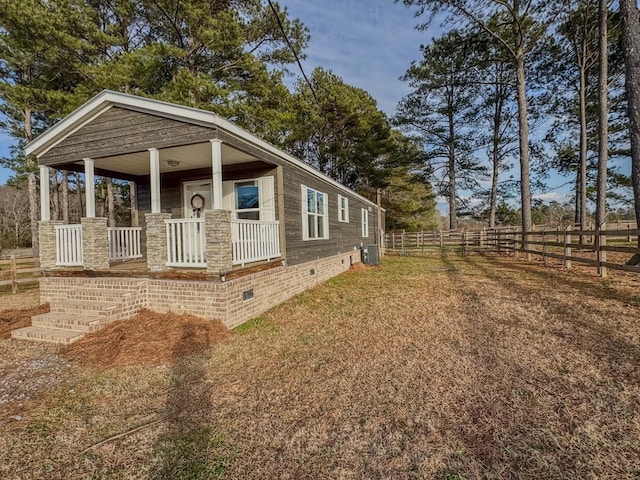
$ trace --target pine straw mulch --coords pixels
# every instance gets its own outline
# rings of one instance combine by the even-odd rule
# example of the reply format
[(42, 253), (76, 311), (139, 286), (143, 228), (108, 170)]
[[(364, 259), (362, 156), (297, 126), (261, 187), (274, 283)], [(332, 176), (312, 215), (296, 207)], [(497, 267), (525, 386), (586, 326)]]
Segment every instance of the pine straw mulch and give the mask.
[(184, 314), (180, 315), (171, 312), (163, 314), (144, 309), (132, 318), (115, 322), (95, 333), (91, 334), (72, 344), (62, 348), (61, 352), (64, 357), (100, 369), (130, 365), (154, 365), (171, 362), (183, 357), (203, 351), (227, 339), (232, 334), (221, 322), (207, 320), (191, 315)]
[(31, 326), (31, 317), (40, 314), (49, 312), (49, 304), (44, 304), (36, 307), (4, 310), (0, 310), (0, 339), (6, 339), (11, 337), (11, 331), (20, 328)]

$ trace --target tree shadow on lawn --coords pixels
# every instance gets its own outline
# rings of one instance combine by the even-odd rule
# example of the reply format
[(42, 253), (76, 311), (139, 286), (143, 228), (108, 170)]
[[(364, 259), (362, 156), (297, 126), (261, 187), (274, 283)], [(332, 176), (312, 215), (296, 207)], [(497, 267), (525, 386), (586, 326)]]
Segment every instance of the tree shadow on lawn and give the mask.
[[(156, 443), (155, 450), (159, 463), (152, 477), (166, 479), (214, 479), (222, 477), (233, 458), (226, 445), (224, 432), (211, 423), (211, 412), (213, 407), (210, 386), (207, 381), (208, 357), (206, 350), (210, 343), (206, 337), (195, 335), (194, 325), (184, 325), (182, 339), (177, 342), (173, 352), (174, 362), (171, 382), (164, 411), (165, 429)], [(194, 351), (205, 352), (185, 357)]]
[[(634, 469), (626, 459), (638, 454), (637, 447), (630, 447), (623, 432), (634, 427), (634, 415), (624, 398), (638, 386), (637, 366), (640, 362), (640, 348), (617, 335), (605, 326), (580, 320), (577, 315), (564, 315), (562, 322), (573, 327), (568, 349), (582, 350), (593, 358), (601, 374), (565, 358), (573, 371), (563, 372), (564, 366), (554, 364), (554, 359), (565, 352), (553, 351), (557, 344), (545, 340), (545, 336), (554, 335), (568, 341), (548, 319), (540, 318), (541, 325), (505, 320), (488, 299), (480, 295), (472, 283), (477, 280), (446, 270), (455, 290), (453, 297), (464, 339), (459, 348), (460, 356), (467, 357), (471, 370), (459, 373), (467, 388), (452, 390), (450, 428), (445, 434), (463, 446), (456, 455), (452, 455), (440, 473), (442, 478), (464, 478), (468, 476), (508, 477), (533, 476), (540, 478), (580, 478), (610, 474), (614, 471), (630, 473)], [(514, 303), (527, 303), (520, 289), (504, 275), (479, 262), (466, 258), (464, 262), (511, 294)], [(552, 311), (565, 312), (572, 307), (554, 299), (545, 299), (545, 307)], [(441, 259), (445, 266), (454, 265), (444, 252)], [(537, 343), (530, 351), (527, 339)], [(598, 456), (597, 451), (609, 452)]]
[[(554, 335), (595, 356), (605, 364), (609, 366), (610, 373), (616, 376), (621, 375), (620, 364), (625, 363), (633, 365), (640, 365), (640, 345), (632, 343), (614, 332), (614, 325), (607, 325), (592, 322), (581, 319), (578, 311), (572, 314), (573, 305), (568, 302), (561, 301), (545, 296), (545, 307), (552, 312), (563, 312), (562, 323), (571, 327), (571, 333), (562, 328), (562, 324), (556, 325), (546, 322), (550, 326), (548, 330), (537, 329), (531, 325), (520, 325), (524, 328)], [(507, 280), (505, 276), (493, 270), (481, 262), (476, 262), (467, 256), (467, 263), (491, 280), (497, 282), (503, 290), (511, 291), (514, 301), (527, 302), (527, 298), (522, 295), (522, 290)], [(585, 282), (567, 281), (565, 285), (581, 292), (592, 297), (591, 285)], [(625, 296), (618, 294), (605, 295), (601, 292), (593, 296), (599, 299), (619, 301), (624, 301)], [(600, 318), (607, 318), (611, 313), (606, 307), (598, 308), (591, 306), (591, 312), (595, 314)], [(526, 273), (531, 274), (542, 282), (548, 281), (549, 277), (543, 272), (528, 269)], [(640, 379), (634, 375), (627, 375), (624, 380), (640, 383)], [(545, 290), (544, 283), (540, 283), (540, 288), (536, 288), (536, 292)], [(634, 309), (629, 315), (636, 315), (638, 309)], [(518, 273), (517, 265), (510, 269)]]
[(604, 300), (615, 300), (631, 304), (635, 306), (640, 306), (640, 295), (634, 295), (616, 290), (607, 286), (607, 280), (601, 279), (594, 277), (589, 280), (581, 280), (569, 275), (569, 271), (565, 270), (564, 267), (560, 270), (543, 266), (543, 264), (524, 262), (520, 259), (506, 259), (500, 256), (493, 256), (481, 255), (477, 256), (464, 256), (466, 262), (472, 264), (475, 268), (481, 263), (472, 261), (479, 258), (494, 260), (500, 268), (521, 276), (523, 272), (541, 280), (540, 286), (548, 285), (550, 278), (558, 285), (573, 290), (578, 290), (582, 292), (588, 292), (589, 296), (598, 298)]

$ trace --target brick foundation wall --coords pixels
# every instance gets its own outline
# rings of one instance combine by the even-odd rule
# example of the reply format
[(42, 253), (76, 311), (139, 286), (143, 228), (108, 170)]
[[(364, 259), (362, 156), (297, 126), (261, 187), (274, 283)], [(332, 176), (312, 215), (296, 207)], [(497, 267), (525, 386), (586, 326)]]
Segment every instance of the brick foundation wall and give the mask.
[[(360, 251), (354, 251), (293, 266), (273, 268), (222, 283), (211, 282), (158, 279), (101, 277), (92, 278), (70, 277), (46, 277), (41, 280), (40, 288), (41, 302), (60, 303), (73, 299), (100, 301), (117, 298), (119, 309), (110, 311), (109, 320), (128, 318), (144, 308), (163, 313), (170, 311), (177, 313), (186, 313), (209, 319), (219, 319), (229, 328), (233, 328), (283, 302), (288, 299), (349, 269), (350, 265), (360, 262)], [(253, 289), (253, 298), (243, 300), (243, 293)]]

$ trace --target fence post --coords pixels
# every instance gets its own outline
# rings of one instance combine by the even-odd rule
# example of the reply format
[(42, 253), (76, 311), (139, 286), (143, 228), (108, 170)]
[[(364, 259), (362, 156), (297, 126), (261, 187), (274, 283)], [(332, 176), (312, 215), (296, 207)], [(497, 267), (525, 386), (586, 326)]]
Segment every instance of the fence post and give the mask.
[(421, 245), (421, 252), (424, 253), (424, 232), (422, 229), (420, 233)]
[(462, 254), (464, 257), (467, 253), (467, 234), (466, 230), (463, 230), (462, 235), (463, 243)]
[(544, 229), (543, 228), (542, 235), (542, 240), (543, 246), (542, 244), (543, 261), (545, 266), (548, 266), (548, 261), (547, 252), (546, 233)]
[(394, 252), (395, 254), (395, 244), (396, 246), (395, 239), (395, 233), (392, 233), (392, 249)]
[(405, 254), (405, 230), (403, 229), (401, 236), (401, 242), (402, 252), (402, 256), (406, 255)]
[(443, 233), (441, 229), (439, 232), (440, 248), (444, 248), (444, 246)]
[(572, 265), (570, 257), (572, 253), (571, 244), (572, 239), (571, 238), (571, 232), (572, 228), (570, 225), (565, 228), (564, 243), (564, 262), (565, 268), (570, 269)]
[(606, 245), (606, 230), (604, 233), (601, 229), (606, 228), (606, 224), (604, 222), (601, 227), (596, 231), (596, 246), (597, 250), (598, 270), (600, 277), (605, 278), (607, 275), (607, 268), (601, 264), (606, 261), (606, 251), (601, 248)]
[(627, 225), (627, 228), (629, 232), (627, 238), (627, 242), (630, 243), (632, 242), (632, 236), (630, 232), (631, 230), (631, 225), (629, 222)]
[(15, 294), (18, 292), (17, 273), (17, 267), (15, 255), (11, 255), (11, 271), (12, 289), (12, 293)]

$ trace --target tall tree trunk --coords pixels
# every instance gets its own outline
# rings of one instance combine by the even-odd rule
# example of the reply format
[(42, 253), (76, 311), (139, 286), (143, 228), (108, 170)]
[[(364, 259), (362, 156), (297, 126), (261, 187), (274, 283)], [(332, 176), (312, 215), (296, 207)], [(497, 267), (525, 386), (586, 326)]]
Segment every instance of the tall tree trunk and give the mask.
[[(630, 130), (632, 179), (635, 203), (636, 221), (640, 223), (640, 20), (636, 0), (620, 0), (620, 9), (622, 24), (623, 47), (626, 69), (626, 81), (625, 81)], [(637, 243), (640, 247), (640, 236)]]
[(115, 204), (113, 184), (112, 178), (108, 177), (105, 179), (107, 190), (108, 219), (108, 224), (111, 228), (116, 226), (115, 210)]
[[(449, 152), (448, 165), (449, 187), (449, 210), (450, 230), (457, 230), (456, 185), (455, 152), (455, 135), (453, 114), (449, 113)], [(453, 112), (450, 107), (449, 112)]]
[(522, 214), (523, 242), (526, 242), (528, 233), (532, 227), (531, 204), (531, 198), (529, 164), (528, 125), (525, 70), (524, 53), (520, 48), (515, 58), (516, 68), (517, 102), (518, 107), (519, 141), (519, 147), (521, 178), (521, 202)]
[(579, 170), (577, 173), (576, 171), (575, 188), (576, 193), (575, 200), (575, 207), (574, 220), (574, 224), (580, 225), (581, 221), (581, 176)]
[(58, 173), (56, 169), (52, 169), (51, 197), (52, 203), (52, 220), (59, 220), (61, 216), (60, 213), (60, 203), (59, 188)]
[[(27, 159), (28, 164), (32, 161), (35, 163), (29, 168), (28, 177), (29, 214), (31, 223), (31, 232), (32, 250), (34, 258), (39, 258), (39, 247), (38, 224), (39, 215), (38, 208), (38, 198), (36, 176), (35, 170), (37, 166), (37, 161)], [(29, 143), (32, 139), (32, 111), (28, 108), (24, 108), (24, 126), (25, 140)]]
[(131, 227), (139, 227), (139, 216), (137, 196), (137, 187), (135, 182), (129, 181), (130, 198), (131, 218)]
[(79, 171), (75, 173), (76, 185), (76, 191), (79, 209), (79, 218), (78, 223), (80, 223), (80, 217), (81, 219), (84, 215), (83, 197), (82, 192), (82, 185)]
[(596, 228), (600, 229), (606, 221), (606, 195), (607, 173), (608, 149), (608, 47), (607, 43), (608, 39), (607, 25), (608, 13), (608, 2), (605, 0), (599, 0), (599, 113), (599, 153), (597, 187)]
[(62, 193), (62, 208), (61, 206), (62, 214), (62, 219), (65, 224), (69, 224), (69, 198), (68, 175), (68, 171), (63, 169), (61, 173), (62, 177), (61, 183), (60, 185)]
[(29, 171), (28, 176), (28, 185), (29, 207), (29, 214), (31, 221), (31, 228), (32, 250), (34, 258), (38, 258), (39, 256), (38, 220), (39, 216), (38, 209), (36, 179), (36, 175), (34, 171)]
[(500, 156), (499, 147), (500, 149), (500, 133), (502, 114), (502, 108), (503, 102), (500, 90), (500, 79), (496, 78), (497, 86), (495, 94), (496, 96), (495, 106), (493, 114), (493, 127), (492, 150), (492, 182), (490, 196), (490, 204), (489, 227), (494, 229), (496, 221), (497, 199), (498, 182), (499, 178)]
[(496, 224), (497, 198), (497, 191), (499, 175), (499, 158), (497, 140), (494, 136), (493, 152), (492, 153), (493, 160), (492, 183), (490, 197), (490, 210), (489, 227), (494, 228)]
[(580, 145), (579, 160), (578, 179), (579, 189), (575, 194), (579, 196), (579, 207), (578, 211), (579, 215), (578, 221), (580, 226), (580, 230), (586, 230), (586, 213), (587, 209), (586, 204), (587, 162), (587, 124), (586, 101), (586, 72), (585, 55), (583, 55), (583, 59), (580, 65), (579, 94), (580, 136)]

